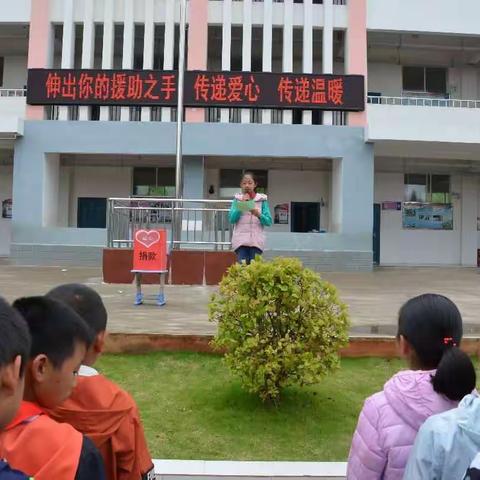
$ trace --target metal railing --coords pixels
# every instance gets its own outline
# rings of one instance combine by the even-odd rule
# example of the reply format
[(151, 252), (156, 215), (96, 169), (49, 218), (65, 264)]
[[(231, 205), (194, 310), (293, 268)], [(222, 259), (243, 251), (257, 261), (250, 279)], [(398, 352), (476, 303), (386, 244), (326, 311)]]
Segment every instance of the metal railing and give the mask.
[(68, 119), (71, 121), (78, 121), (79, 119), (79, 105), (68, 106)]
[(480, 100), (471, 100), (451, 99), (433, 98), (411, 97), (373, 96), (368, 96), (367, 101), (368, 104), (403, 106), (435, 107), (458, 108), (480, 108)]
[(56, 121), (59, 120), (59, 106), (55, 105), (50, 105), (46, 107), (46, 119), (48, 120), (52, 120)]
[(341, 111), (333, 111), (332, 114), (332, 121), (333, 125), (338, 126), (346, 126), (347, 124), (347, 112)]
[(22, 97), (26, 96), (26, 89), (18, 89), (0, 88), (0, 97)]
[(262, 123), (262, 110), (260, 109), (251, 109), (250, 112), (250, 123)]
[(241, 123), (241, 109), (237, 108), (230, 108), (229, 111), (229, 122), (232, 123)]
[(109, 117), (110, 121), (120, 121), (121, 117), (121, 107), (119, 106), (109, 106)]
[(221, 118), (221, 109), (217, 107), (211, 107), (205, 109), (205, 118), (206, 122), (211, 123), (216, 123), (220, 122)]
[(142, 107), (140, 106), (133, 106), (135, 107), (130, 107), (129, 114), (130, 121), (141, 121), (141, 115)]
[(132, 248), (134, 232), (139, 229), (166, 229), (171, 249), (192, 248), (199, 248), (217, 250), (229, 250), (231, 246), (232, 227), (227, 217), (232, 201), (220, 200), (202, 200), (159, 198), (132, 198), (109, 198), (107, 206), (107, 243), (109, 248)]

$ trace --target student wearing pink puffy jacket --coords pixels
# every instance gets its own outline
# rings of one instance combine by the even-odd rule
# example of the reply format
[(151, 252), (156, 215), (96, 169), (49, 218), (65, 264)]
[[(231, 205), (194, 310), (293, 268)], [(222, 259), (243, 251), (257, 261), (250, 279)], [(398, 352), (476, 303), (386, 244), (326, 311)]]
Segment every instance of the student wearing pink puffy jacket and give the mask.
[(458, 308), (448, 299), (440, 295), (425, 294), (408, 301), (400, 310), (397, 336), (401, 352), (409, 364), (410, 370), (400, 372), (393, 376), (385, 385), (383, 391), (374, 394), (365, 401), (352, 442), (348, 463), (347, 480), (401, 480), (418, 430), (425, 420), (432, 415), (454, 408), (463, 397), (474, 390), (476, 379), (474, 367), (470, 359), (459, 347), (462, 336), (462, 319)]
[[(240, 185), (243, 193), (235, 195), (229, 214), (229, 220), (234, 226), (232, 238), (232, 247), (236, 254), (238, 262), (249, 264), (258, 255), (262, 255), (265, 245), (265, 238), (264, 227), (272, 225), (272, 219), (266, 195), (255, 192), (258, 185), (252, 172), (246, 172), (243, 176)], [(244, 205), (251, 206), (250, 210), (246, 211), (240, 207)]]

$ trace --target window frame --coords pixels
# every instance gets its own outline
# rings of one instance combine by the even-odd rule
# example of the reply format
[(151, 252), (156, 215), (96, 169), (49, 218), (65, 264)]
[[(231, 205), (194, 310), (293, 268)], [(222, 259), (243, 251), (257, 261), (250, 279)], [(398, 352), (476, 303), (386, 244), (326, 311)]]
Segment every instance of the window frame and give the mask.
[[(405, 93), (432, 95), (442, 95), (444, 96), (448, 94), (448, 68), (441, 66), (430, 66), (408, 65), (402, 65), (402, 91), (405, 95)], [(445, 87), (444, 92), (435, 91), (431, 91), (427, 90), (427, 70), (442, 70), (445, 75)], [(423, 73), (423, 89), (421, 90), (406, 88), (405, 85), (405, 69), (422, 69)]]
[[(404, 203), (414, 203), (437, 204), (447, 205), (452, 204), (452, 191), (451, 187), (452, 183), (452, 177), (450, 174), (432, 173), (404, 173)], [(411, 176), (425, 176), (425, 199), (411, 200), (407, 195), (407, 187), (411, 185), (424, 185), (420, 183), (407, 183), (408, 177)], [(448, 192), (444, 191), (433, 191), (434, 180), (439, 180), (434, 177), (448, 177)], [(434, 201), (435, 196), (439, 196), (443, 194), (443, 201)]]
[[(142, 166), (134, 166), (132, 173), (132, 189), (131, 189), (133, 197), (142, 197), (165, 198), (175, 198), (175, 184), (171, 185), (160, 185), (159, 182), (161, 178), (161, 170), (169, 170), (169, 175), (171, 175), (173, 170), (173, 178), (175, 178), (175, 167)], [(140, 186), (135, 184), (135, 169), (154, 169), (155, 173), (155, 185), (149, 185), (149, 194), (136, 194), (136, 187)], [(163, 188), (163, 194), (152, 193), (152, 188), (158, 190)]]

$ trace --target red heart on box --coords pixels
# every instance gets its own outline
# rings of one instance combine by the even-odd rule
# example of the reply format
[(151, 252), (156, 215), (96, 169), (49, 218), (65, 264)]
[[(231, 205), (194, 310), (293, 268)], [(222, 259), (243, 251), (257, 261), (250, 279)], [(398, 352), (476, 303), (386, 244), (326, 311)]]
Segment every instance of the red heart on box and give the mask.
[(140, 230), (136, 232), (136, 240), (140, 243), (147, 248), (149, 248), (153, 245), (159, 242), (160, 238), (160, 235), (158, 231), (154, 230)]

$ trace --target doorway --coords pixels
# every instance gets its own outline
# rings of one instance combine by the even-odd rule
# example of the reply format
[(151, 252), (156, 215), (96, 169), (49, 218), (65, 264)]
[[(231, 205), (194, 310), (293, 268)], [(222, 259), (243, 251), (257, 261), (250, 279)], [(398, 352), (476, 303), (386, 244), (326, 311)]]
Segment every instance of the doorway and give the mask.
[(88, 197), (80, 197), (78, 200), (77, 225), (78, 228), (106, 228), (106, 218), (107, 200), (106, 198)]
[(316, 232), (320, 232), (320, 203), (312, 202), (291, 202), (292, 216), (291, 231), (299, 233)]
[(376, 266), (380, 264), (380, 234), (381, 212), (381, 204), (374, 204), (373, 215), (373, 245), (372, 249), (373, 251), (373, 262)]

